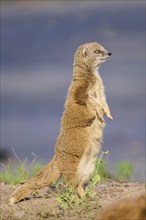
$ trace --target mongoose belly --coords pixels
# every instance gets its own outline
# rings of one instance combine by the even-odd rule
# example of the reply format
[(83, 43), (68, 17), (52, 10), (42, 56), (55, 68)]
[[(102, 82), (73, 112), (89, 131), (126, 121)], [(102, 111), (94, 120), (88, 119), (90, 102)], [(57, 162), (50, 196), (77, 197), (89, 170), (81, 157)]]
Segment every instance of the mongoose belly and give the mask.
[(95, 165), (96, 157), (97, 153), (100, 151), (102, 139), (103, 133), (104, 125), (103, 121), (102, 123), (96, 118), (93, 123), (88, 129), (89, 133), (90, 133), (90, 137), (91, 141), (90, 143), (92, 143), (89, 147), (88, 145), (88, 150), (85, 152), (80, 161), (78, 166), (77, 173), (79, 182), (81, 181), (85, 182), (90, 178), (93, 173), (95, 169)]
[(78, 166), (77, 173), (78, 182), (85, 182), (90, 178), (93, 173), (95, 169), (95, 162), (96, 158), (94, 153), (93, 155), (91, 152), (91, 154), (87, 156), (88, 155), (84, 155), (80, 161)]
[(101, 147), (100, 145), (102, 137), (102, 131), (100, 126), (99, 128), (99, 122), (96, 118), (92, 125), (88, 128), (90, 135), (90, 144), (84, 154), (80, 160), (77, 170), (78, 179), (79, 183), (80, 181), (85, 182), (90, 178), (93, 173), (95, 169), (95, 166), (96, 156), (99, 151)]

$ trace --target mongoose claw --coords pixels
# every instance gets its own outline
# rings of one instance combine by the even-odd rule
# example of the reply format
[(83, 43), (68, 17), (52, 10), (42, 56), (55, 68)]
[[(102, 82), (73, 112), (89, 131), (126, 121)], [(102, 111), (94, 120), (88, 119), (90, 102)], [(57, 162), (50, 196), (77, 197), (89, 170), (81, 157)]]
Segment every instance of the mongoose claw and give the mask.
[(110, 115), (110, 111), (107, 111), (103, 110), (105, 115), (106, 115), (108, 119), (113, 120), (113, 118), (111, 114)]
[(111, 115), (107, 115), (107, 117), (111, 120), (113, 120), (113, 117)]

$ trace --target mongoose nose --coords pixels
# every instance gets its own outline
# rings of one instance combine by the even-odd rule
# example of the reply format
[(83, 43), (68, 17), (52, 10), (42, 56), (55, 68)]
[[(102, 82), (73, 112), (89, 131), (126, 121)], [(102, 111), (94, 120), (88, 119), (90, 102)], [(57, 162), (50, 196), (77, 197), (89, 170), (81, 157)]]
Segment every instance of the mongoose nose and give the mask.
[(108, 56), (111, 56), (113, 54), (110, 52), (109, 51)]

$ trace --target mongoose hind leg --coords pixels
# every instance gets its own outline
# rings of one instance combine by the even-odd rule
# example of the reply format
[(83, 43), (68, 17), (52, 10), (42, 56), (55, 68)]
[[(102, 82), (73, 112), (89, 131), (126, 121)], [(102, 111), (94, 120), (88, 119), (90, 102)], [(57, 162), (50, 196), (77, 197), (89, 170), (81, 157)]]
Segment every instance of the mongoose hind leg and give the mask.
[(85, 196), (85, 191), (82, 185), (83, 184), (79, 184), (76, 190), (77, 190), (78, 195), (81, 199), (82, 198)]
[(81, 183), (79, 184), (77, 183), (75, 175), (73, 178), (69, 180), (68, 185), (72, 187), (80, 198), (83, 198), (85, 194), (84, 188), (83, 187)]

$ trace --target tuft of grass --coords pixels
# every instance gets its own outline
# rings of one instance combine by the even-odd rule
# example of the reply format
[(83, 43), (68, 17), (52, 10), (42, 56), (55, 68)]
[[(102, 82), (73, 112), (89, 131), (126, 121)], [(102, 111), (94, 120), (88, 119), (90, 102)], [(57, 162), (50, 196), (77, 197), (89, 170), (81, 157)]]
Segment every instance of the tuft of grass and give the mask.
[(70, 216), (75, 216), (79, 214), (84, 211), (85, 212), (87, 212), (91, 210), (92, 207), (93, 209), (93, 205), (91, 201), (95, 201), (94, 204), (95, 208), (97, 208), (98, 210), (99, 204), (98, 206), (98, 201), (93, 199), (95, 198), (95, 194), (96, 195), (92, 189), (88, 188), (89, 189), (85, 192), (85, 196), (83, 198), (79, 198), (77, 194), (73, 188), (67, 185), (64, 181), (60, 180), (61, 181), (58, 181), (53, 184), (56, 190), (55, 194), (55, 197), (59, 204), (61, 209), (67, 214), (72, 215)]
[(28, 159), (26, 158), (22, 161), (15, 152), (13, 148), (13, 152), (18, 162), (18, 164), (15, 168), (11, 166), (11, 161), (6, 165), (5, 165), (1, 163), (1, 169), (0, 182), (4, 182), (10, 184), (16, 184), (23, 183), (30, 177), (34, 175), (40, 171), (42, 169), (43, 165), (39, 163), (36, 163), (37, 156), (34, 153), (33, 156), (34, 157), (30, 165), (28, 165)]
[(37, 174), (44, 166), (44, 165), (40, 163), (35, 163), (37, 164), (34, 164), (33, 168), (32, 166), (31, 176), (33, 176)]
[(60, 205), (63, 210), (68, 210), (66, 209), (72, 208), (76, 205), (77, 205), (79, 201), (77, 196), (73, 188), (69, 187), (63, 180), (58, 181), (54, 182), (54, 184), (53, 184), (56, 190), (55, 196), (57, 201), (58, 201)]
[(106, 152), (102, 151), (99, 156), (100, 157), (96, 159), (95, 166), (95, 170), (93, 175), (91, 179), (92, 184), (95, 185), (99, 182), (101, 182), (101, 180), (106, 179), (112, 179), (112, 175), (109, 172), (107, 168), (107, 164), (103, 158), (106, 154), (107, 156), (109, 152), (107, 150)]
[(35, 164), (31, 169), (30, 171), (29, 167), (27, 168), (28, 167), (24, 164), (20, 164), (22, 165), (18, 165), (16, 169), (14, 169), (8, 165), (6, 166), (2, 165), (0, 166), (3, 166), (3, 171), (1, 172), (0, 181), (0, 182), (4, 182), (10, 184), (14, 184), (14, 185), (16, 184), (23, 183), (30, 177), (34, 175), (40, 171), (42, 169), (43, 165), (41, 164)]
[(133, 165), (128, 161), (121, 161), (116, 165), (117, 171), (116, 178), (119, 180), (128, 180), (132, 177), (134, 169), (133, 170)]

